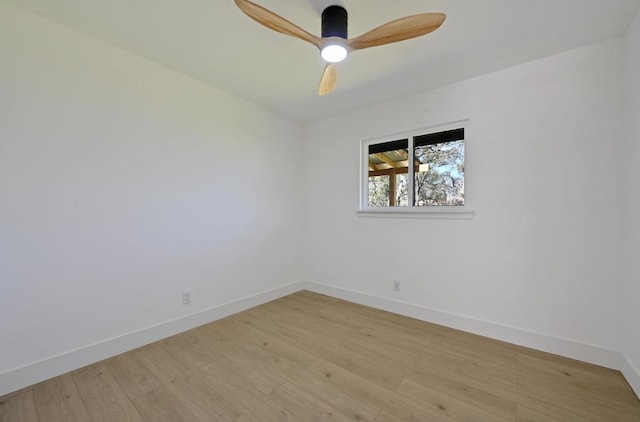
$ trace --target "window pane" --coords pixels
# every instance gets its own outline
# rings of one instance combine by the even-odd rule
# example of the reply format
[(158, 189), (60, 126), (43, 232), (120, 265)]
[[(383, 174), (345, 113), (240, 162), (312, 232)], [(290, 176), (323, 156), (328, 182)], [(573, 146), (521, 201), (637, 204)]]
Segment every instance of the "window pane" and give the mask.
[(415, 206), (464, 206), (464, 140), (456, 141), (419, 146), (414, 149), (416, 159), (419, 163), (415, 176)]
[(377, 144), (373, 144), (369, 146), (368, 164), (369, 168), (368, 179), (368, 198), (367, 202), (369, 207), (384, 207), (405, 206), (409, 206), (408, 183), (408, 139), (400, 140)]
[(403, 173), (405, 174), (400, 174), (396, 175), (396, 206), (409, 206), (408, 187), (408, 173)]
[(385, 207), (389, 206), (389, 176), (370, 176), (368, 186), (369, 186), (368, 205), (370, 207)]

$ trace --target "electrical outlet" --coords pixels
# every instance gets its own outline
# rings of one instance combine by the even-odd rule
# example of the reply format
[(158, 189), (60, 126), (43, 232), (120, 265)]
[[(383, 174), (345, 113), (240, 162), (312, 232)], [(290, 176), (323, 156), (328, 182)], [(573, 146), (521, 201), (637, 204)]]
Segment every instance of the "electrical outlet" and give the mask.
[(400, 281), (398, 280), (394, 280), (393, 283), (393, 291), (398, 292), (400, 291)]
[(187, 305), (191, 304), (191, 299), (192, 299), (190, 290), (182, 293), (182, 303), (183, 305)]

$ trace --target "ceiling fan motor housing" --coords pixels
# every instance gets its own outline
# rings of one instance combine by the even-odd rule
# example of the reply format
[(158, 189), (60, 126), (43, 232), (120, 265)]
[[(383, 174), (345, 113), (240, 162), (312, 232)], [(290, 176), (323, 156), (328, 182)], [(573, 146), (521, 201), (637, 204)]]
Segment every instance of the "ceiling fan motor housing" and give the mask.
[(348, 39), (348, 15), (346, 9), (340, 6), (334, 5), (326, 8), (322, 13), (322, 38), (338, 36), (344, 39)]

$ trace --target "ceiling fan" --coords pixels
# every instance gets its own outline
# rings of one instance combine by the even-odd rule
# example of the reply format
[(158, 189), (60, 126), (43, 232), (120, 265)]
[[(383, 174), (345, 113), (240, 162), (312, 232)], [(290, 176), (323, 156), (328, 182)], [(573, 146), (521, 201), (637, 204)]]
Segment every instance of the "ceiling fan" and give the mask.
[(424, 13), (409, 16), (392, 21), (375, 28), (357, 37), (348, 39), (347, 35), (348, 21), (347, 11), (341, 6), (335, 5), (327, 7), (322, 14), (322, 35), (319, 37), (308, 32), (282, 17), (257, 4), (247, 0), (234, 0), (239, 9), (254, 20), (272, 30), (287, 35), (309, 42), (320, 50), (322, 58), (327, 62), (319, 86), (319, 95), (325, 95), (331, 93), (335, 88), (337, 81), (337, 69), (336, 64), (344, 59), (349, 52), (401, 41), (413, 38), (427, 34), (439, 28), (447, 16), (442, 13)]

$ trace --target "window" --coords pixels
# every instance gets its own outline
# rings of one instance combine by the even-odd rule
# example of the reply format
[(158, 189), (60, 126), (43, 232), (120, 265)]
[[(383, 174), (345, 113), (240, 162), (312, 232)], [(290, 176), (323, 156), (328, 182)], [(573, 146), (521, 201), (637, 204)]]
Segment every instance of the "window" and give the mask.
[(465, 125), (460, 123), (419, 131), (390, 140), (380, 140), (362, 141), (362, 156), (361, 211), (422, 211), (429, 210), (448, 211), (462, 208), (465, 204), (464, 180), (465, 172)]

